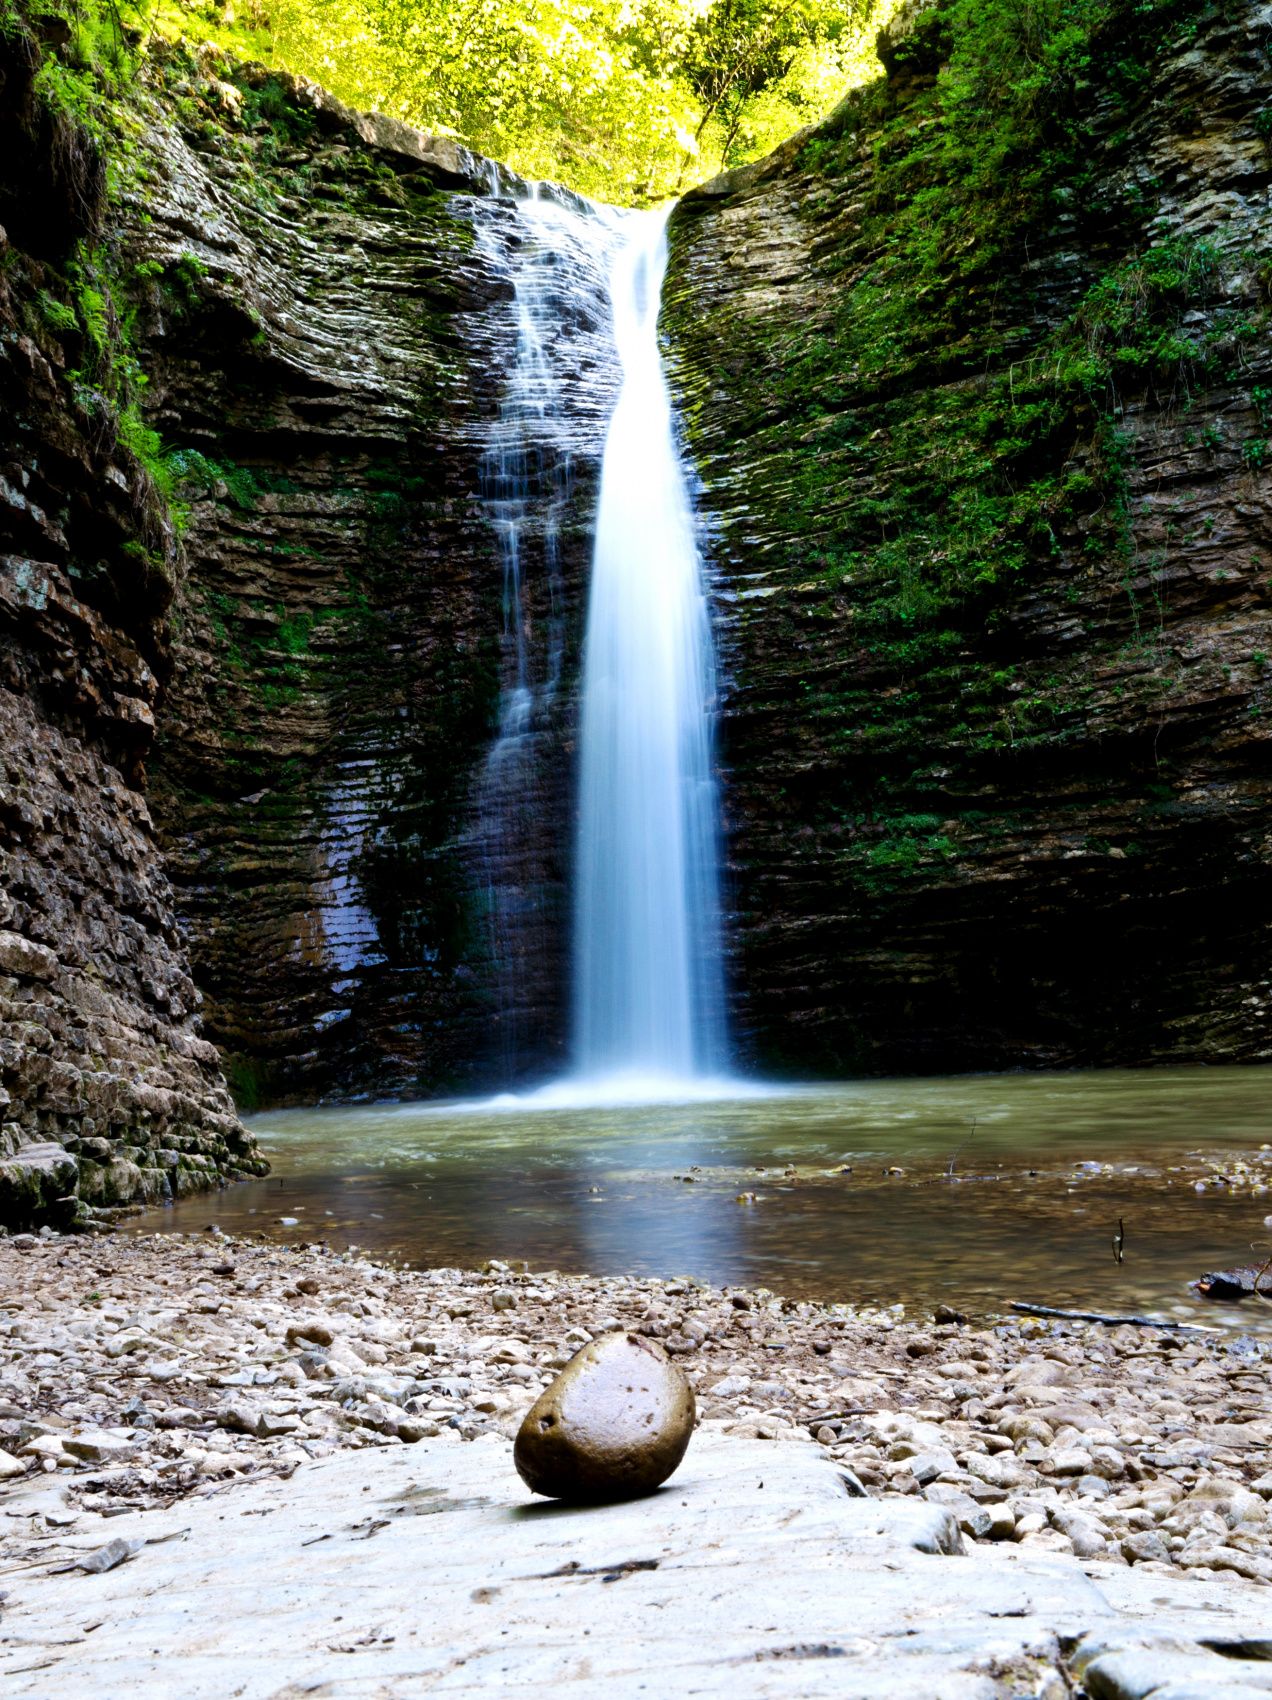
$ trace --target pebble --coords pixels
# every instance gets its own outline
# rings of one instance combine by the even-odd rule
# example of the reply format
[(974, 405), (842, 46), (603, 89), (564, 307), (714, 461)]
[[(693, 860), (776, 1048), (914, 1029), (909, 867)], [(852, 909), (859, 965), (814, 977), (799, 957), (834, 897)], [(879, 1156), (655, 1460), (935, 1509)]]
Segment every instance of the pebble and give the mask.
[(1068, 1538), (1077, 1557), (1081, 1559), (1088, 1559), (1103, 1555), (1108, 1547), (1108, 1536), (1105, 1528), (1098, 1520), (1080, 1511), (1059, 1506), (1051, 1514), (1051, 1525)]
[(1052, 1450), (1042, 1466), (1048, 1473), (1060, 1476), (1072, 1476), (1079, 1477), (1092, 1471), (1093, 1460), (1090, 1454), (1083, 1449), (1057, 1447)]
[(1016, 1532), (1016, 1518), (1012, 1505), (1006, 1501), (1000, 1501), (985, 1507), (991, 1520), (986, 1534), (987, 1538), (994, 1541), (1014, 1539)]
[(989, 1509), (952, 1484), (938, 1482), (931, 1485), (924, 1491), (924, 1497), (933, 1503), (944, 1506), (953, 1513), (962, 1531), (975, 1538), (989, 1538), (995, 1520)]
[(1144, 1530), (1132, 1534), (1124, 1538), (1121, 1544), (1122, 1553), (1129, 1562), (1135, 1563), (1147, 1561), (1169, 1562), (1171, 1555), (1162, 1537), (1153, 1530)]
[(132, 1544), (121, 1539), (115, 1539), (76, 1562), (75, 1567), (86, 1573), (93, 1574), (101, 1574), (116, 1568), (133, 1557), (134, 1551)]
[(922, 1487), (936, 1480), (943, 1475), (950, 1474), (957, 1470), (957, 1464), (953, 1453), (947, 1448), (942, 1448), (913, 1456), (909, 1459), (908, 1468), (915, 1481)]
[(1027, 1467), (1010, 1454), (992, 1456), (981, 1454), (973, 1454), (967, 1458), (967, 1469), (970, 1474), (993, 1487), (1008, 1490), (1024, 1486), (1032, 1477)]

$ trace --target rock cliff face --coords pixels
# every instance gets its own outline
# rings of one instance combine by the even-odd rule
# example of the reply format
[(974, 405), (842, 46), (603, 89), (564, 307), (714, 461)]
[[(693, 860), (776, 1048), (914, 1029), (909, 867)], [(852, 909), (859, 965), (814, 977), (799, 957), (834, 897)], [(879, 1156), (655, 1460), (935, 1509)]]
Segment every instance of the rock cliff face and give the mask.
[[(152, 1198), (259, 1163), (225, 1092), (222, 1064), (240, 1104), (508, 1083), (551, 1069), (564, 1048), (573, 695), (597, 466), (616, 373), (604, 293), (603, 249), (517, 211), (526, 187), (452, 143), (346, 109), (311, 84), (156, 44), (130, 93), (108, 198), (100, 145), (33, 96), (41, 49), (23, 34), (5, 43), (28, 108), (12, 112), (13, 169), (0, 187), (17, 265), (4, 275), (4, 383), (17, 428), (4, 486), (9, 524), (4, 718), (13, 807), (0, 952), (11, 1123), (7, 1146), (60, 1137), (63, 1148), (39, 1152), (41, 1195), (80, 1192), (90, 1203)], [(88, 391), (106, 343), (131, 369), (132, 402)], [(13, 1198), (32, 1192), (35, 1158), (27, 1148)], [(106, 1037), (84, 1027), (93, 987)], [(79, 177), (61, 181), (78, 146)]]
[[(514, 204), (525, 188), (453, 144), (345, 109), (311, 85), (160, 46), (129, 99), (140, 121), (107, 201), (100, 147), (31, 94), (40, 48), (21, 36), (5, 44), (29, 110), (13, 112), (14, 169), (1, 187), (14, 264), (4, 274), (4, 397), (16, 424), (5, 474), (4, 697), (7, 832), (0, 962), (7, 1115), (0, 1221), (69, 1217), (82, 1201), (154, 1200), (261, 1165), (225, 1090), (223, 1063), (241, 1106), (328, 1094), (420, 1092), (541, 1072), (564, 1047), (572, 694), (597, 466), (614, 374), (599, 256), (549, 252)], [(128, 327), (124, 353), (145, 373), (144, 419), (131, 419), (142, 459), (128, 449), (119, 399), (85, 399), (91, 303)], [(527, 294), (544, 318), (529, 379), (518, 386)], [(109, 293), (85, 294), (87, 242), (109, 249)], [(81, 151), (79, 177), (62, 184), (68, 137)]]
[[(178, 56), (152, 70), (137, 218), (129, 217), (128, 256), (145, 283), (138, 322), (150, 383), (147, 409), (178, 470), (187, 572), (174, 609), (173, 667), (155, 756), (153, 794), (167, 862), (189, 929), (208, 1033), (222, 1049), (240, 1103), (504, 1084), (550, 1065), (563, 1043), (572, 670), (590, 545), (588, 532), (610, 356), (595, 294), (561, 296), (546, 356), (571, 391), (570, 419), (531, 442), (507, 400), (518, 357), (517, 276), (534, 236), (494, 166), (388, 120), (353, 114), (313, 87), (206, 57), (194, 64)], [(546, 673), (550, 629), (563, 684), (492, 773), (491, 754), (520, 650), (532, 684)], [(500, 541), (516, 508), (521, 603), (510, 603)]]
[(993, 41), (967, 37), (970, 8), (908, 14), (882, 44), (889, 79), (850, 98), (824, 127), (690, 194), (676, 210), (663, 327), (712, 541), (728, 682), (724, 719), (739, 1012), (757, 1057), (774, 1069), (907, 1071), (1272, 1056), (1272, 610), (1272, 137), (1269, 130), (1272, 10), (1245, 0), (1231, 5), (1118, 8), (1072, 52), (1013, 40), (1006, 13)]
[(68, 255), (102, 217), (103, 161), (88, 136), (42, 108), (33, 89), (40, 50), (21, 36), (0, 39), (0, 412), (5, 424), (0, 465), (0, 1223), (70, 1222), (87, 1206), (170, 1197), (264, 1167), (236, 1115), (213, 1046), (198, 1033), (196, 990), (142, 787), (159, 685), (167, 666), (165, 619), (179, 565), (172, 534), (143, 466), (63, 376), (83, 347), (63, 286)]

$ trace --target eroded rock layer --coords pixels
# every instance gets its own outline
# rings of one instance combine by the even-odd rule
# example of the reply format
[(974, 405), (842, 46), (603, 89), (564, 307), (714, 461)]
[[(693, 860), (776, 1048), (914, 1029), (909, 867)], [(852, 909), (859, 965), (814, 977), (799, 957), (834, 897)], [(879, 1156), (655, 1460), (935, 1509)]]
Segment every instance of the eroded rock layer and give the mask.
[(84, 351), (62, 272), (69, 254), (102, 216), (102, 160), (88, 136), (42, 110), (34, 90), (40, 51), (29, 38), (0, 37), (4, 109), (0, 130), (0, 406), (5, 428), (0, 460), (0, 1223), (71, 1223), (88, 1206), (173, 1197), (264, 1166), (236, 1115), (213, 1046), (198, 1033), (197, 993), (142, 787), (160, 678), (166, 667), (165, 621), (179, 560), (148, 475), (111, 426), (63, 377)]
[(1119, 7), (1077, 48), (1013, 42), (1009, 18), (991, 40), (959, 37), (969, 11), (910, 13), (881, 43), (890, 78), (849, 98), (825, 126), (687, 196), (674, 215), (664, 331), (712, 539), (728, 683), (724, 720), (739, 1005), (754, 1051), (770, 1068), (932, 1070), (1269, 1056), (1272, 950), (1272, 620), (1268, 600), (1272, 547), (1272, 162), (1267, 119), (1272, 10), (1247, 0), (1227, 7)]

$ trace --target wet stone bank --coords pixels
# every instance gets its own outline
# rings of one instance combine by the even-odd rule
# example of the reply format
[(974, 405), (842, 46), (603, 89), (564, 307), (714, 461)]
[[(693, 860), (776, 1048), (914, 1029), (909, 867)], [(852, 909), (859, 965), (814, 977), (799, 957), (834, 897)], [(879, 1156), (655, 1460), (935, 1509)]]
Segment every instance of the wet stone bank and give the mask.
[(1130, 1566), (1165, 1576), (1272, 1582), (1268, 1504), (1272, 1497), (1272, 1419), (1267, 1406), (1268, 1346), (1251, 1338), (1033, 1321), (920, 1320), (678, 1280), (571, 1277), (510, 1269), (404, 1271), (308, 1247), (291, 1250), (210, 1233), (189, 1239), (16, 1237), (0, 1243), (0, 1495), (46, 1477), (50, 1494), (0, 1528), (5, 1567), (37, 1561), (43, 1541), (70, 1526), (109, 1539), (111, 1518), (262, 1477), (287, 1477), (339, 1451), (513, 1436), (528, 1409), (582, 1344), (616, 1328), (659, 1340), (692, 1384), (702, 1423), (735, 1438), (780, 1443), (812, 1436), (864, 1494), (948, 1508), (967, 1540), (1078, 1560), (1093, 1574)]

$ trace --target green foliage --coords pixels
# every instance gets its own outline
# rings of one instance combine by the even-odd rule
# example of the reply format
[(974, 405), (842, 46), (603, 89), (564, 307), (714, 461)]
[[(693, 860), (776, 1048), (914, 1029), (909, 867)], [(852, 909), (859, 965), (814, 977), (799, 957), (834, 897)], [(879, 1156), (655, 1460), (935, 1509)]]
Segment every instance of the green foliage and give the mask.
[[(270, 6), (237, 0), (0, 0), (0, 27), (18, 27), (19, 16), (56, 20), (70, 31), (66, 47), (46, 57), (41, 73), (41, 97), (100, 141), (117, 131), (117, 105), (153, 32), (221, 45), (247, 57), (312, 78), (355, 106), (380, 110), (434, 132), (452, 135), (531, 178), (550, 178), (611, 201), (647, 202), (768, 151), (798, 127), (821, 118), (847, 89), (878, 74), (872, 36), (894, 0), (442, 0), (423, 7), (414, 0), (275, 0)], [(272, 132), (274, 156), (304, 140), (316, 121), (272, 82), (243, 92), (241, 120)]]
[(170, 306), (177, 311), (190, 311), (198, 306), (203, 280), (207, 277), (207, 267), (194, 253), (185, 252), (169, 265), (159, 268), (160, 284), (168, 298)]
[(940, 817), (921, 815), (895, 815), (888, 820), (887, 835), (871, 845), (866, 854), (867, 861), (872, 869), (908, 873), (934, 858), (948, 858), (958, 853), (952, 839), (940, 831)]
[(316, 617), (312, 612), (302, 611), (288, 618), (284, 607), (280, 603), (275, 610), (279, 620), (276, 634), (278, 647), (291, 657), (302, 655), (308, 651), (312, 631)]
[(43, 106), (98, 143), (109, 143), (115, 129), (115, 103), (131, 82), (139, 61), (134, 39), (144, 16), (144, 0), (0, 0), (0, 35), (15, 35), (32, 28), (44, 39), (59, 41), (57, 50), (44, 52), (36, 77), (35, 96)]
[[(796, 128), (821, 116), (852, 85), (878, 73), (871, 48), (880, 0), (440, 0), (424, 7), (415, 0), (281, 0), (242, 9), (232, 0), (159, 0), (159, 16), (167, 32), (208, 40), (320, 82), (352, 105), (380, 110), (437, 133), (450, 134), (531, 178), (550, 178), (617, 203), (659, 200), (688, 182), (764, 153)], [(304, 116), (271, 95), (266, 84), (246, 117), (292, 128)]]
[[(783, 643), (802, 659), (798, 716), (811, 748), (824, 753), (828, 843), (838, 845), (845, 878), (876, 894), (901, 890), (918, 869), (929, 884), (966, 840), (940, 817), (911, 814), (929, 804), (967, 820), (946, 790), (912, 769), (921, 750), (960, 775), (1003, 753), (1043, 748), (1058, 758), (1067, 740), (1087, 736), (1100, 704), (1125, 692), (1154, 716), (1175, 662), (1162, 643), (1169, 543), (1136, 538), (1130, 417), (1165, 409), (1185, 418), (1201, 391), (1247, 392), (1257, 422), (1242, 448), (1238, 426), (1198, 416), (1193, 441), (1267, 476), (1272, 395), (1250, 381), (1272, 324), (1266, 261), (1225, 237), (1224, 252), (1157, 219), (1152, 190), (1121, 195), (1118, 184), (1137, 183), (1130, 138), (1154, 104), (1154, 70), (1197, 24), (1197, 8), (1178, 0), (951, 0), (911, 49), (917, 81), (862, 89), (802, 145), (797, 193), (814, 277), (794, 283), (799, 316), (770, 295), (762, 305), (694, 289), (693, 204), (674, 216), (665, 327), (673, 354), (726, 395), (734, 442), (725, 445), (691, 403), (684, 425), (709, 485), (737, 476), (732, 444), (746, 442), (746, 505), (735, 521), (731, 495), (721, 505), (727, 552), (737, 524), (782, 601), (738, 602), (736, 620), (763, 622), (762, 666), (786, 683), (775, 657)], [(1019, 643), (1019, 618), (1036, 597), (1049, 616), (1071, 628), (1072, 663), (1061, 649), (1052, 674)], [(739, 206), (736, 242), (755, 237), (750, 201)], [(1108, 653), (1114, 680), (1101, 684), (1090, 657)], [(831, 812), (847, 792), (859, 812), (847, 820)]]
[[(124, 0), (0, 0), (0, 33), (12, 35), (33, 29), (43, 42), (33, 88), (36, 105), (51, 126), (51, 148), (65, 156), (69, 173), (76, 164), (85, 180), (92, 180), (93, 160), (106, 156), (108, 196), (116, 196), (128, 185), (132, 151), (128, 93), (141, 58), (134, 43), (145, 13)], [(143, 420), (140, 403), (147, 382), (131, 338), (134, 308), (130, 305), (115, 231), (94, 207), (87, 229), (58, 272), (51, 263), (45, 269), (46, 285), (33, 297), (40, 328), (58, 337), (67, 355), (65, 377), (73, 398), (99, 434), (103, 430), (147, 472), (159, 502), (172, 495), (175, 480), (157, 433)], [(148, 561), (152, 552), (138, 545)]]
[(211, 459), (198, 450), (183, 448), (172, 452), (170, 463), (177, 486), (187, 495), (206, 495), (214, 493), (219, 486), (223, 486), (232, 505), (245, 512), (255, 509), (263, 488), (257, 477), (250, 469)]
[[(880, 123), (882, 96), (867, 90), (805, 148), (804, 161), (825, 179), (856, 168), (864, 134), (871, 135), (875, 162), (858, 245), (844, 244), (846, 283), (832, 333), (810, 326), (802, 346), (782, 350), (780, 378), (792, 403), (843, 409), (834, 433), (860, 454), (847, 404), (883, 409), (883, 445), (872, 452), (883, 493), (853, 504), (844, 528), (858, 546), (824, 558), (832, 580), (868, 577), (874, 587), (866, 616), (894, 647), (911, 626), (943, 632), (956, 608), (984, 607), (990, 586), (1056, 554), (1061, 534), (1084, 531), (1088, 555), (1107, 556), (1129, 548), (1129, 512), (1120, 417), (1123, 394), (1149, 389), (1160, 404), (1186, 404), (1199, 381), (1221, 377), (1265, 326), (1225, 305), (1220, 252), (1206, 241), (1160, 231), (1088, 283), (1065, 320), (1031, 349), (1020, 352), (1032, 310), (1025, 284), (1031, 236), (1056, 218), (1138, 220), (1143, 210), (1108, 205), (1094, 176), (1084, 86), (1098, 79), (1114, 107), (1134, 102), (1145, 83), (1152, 54), (1131, 44), (1174, 26), (1186, 8), (1167, 0), (1044, 0), (1025, 8), (999, 0), (952, 0), (940, 13), (945, 65), (929, 100)], [(815, 472), (807, 482), (809, 530), (824, 530), (825, 480)], [(1247, 462), (1261, 465), (1262, 438), (1247, 445)]]
[(107, 293), (100, 285), (105, 282), (95, 256), (87, 251), (71, 261), (67, 269), (67, 279), (74, 304), (74, 317), (94, 360), (100, 364), (109, 360), (111, 337), (110, 301)]
[(135, 399), (128, 402), (116, 415), (115, 426), (117, 439), (147, 469), (160, 495), (168, 499), (175, 493), (175, 481), (169, 457), (165, 453), (158, 433), (144, 422)]
[(242, 1054), (226, 1053), (222, 1055), (222, 1066), (228, 1086), (237, 1108), (241, 1113), (250, 1114), (258, 1110), (265, 1095), (267, 1083), (267, 1069), (259, 1060)]
[(78, 330), (79, 322), (75, 309), (67, 303), (54, 297), (47, 289), (41, 289), (37, 294), (36, 303), (41, 317), (48, 328), (56, 333), (72, 332)]

